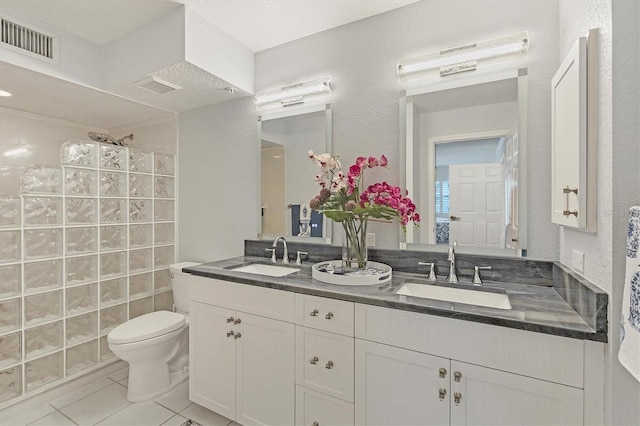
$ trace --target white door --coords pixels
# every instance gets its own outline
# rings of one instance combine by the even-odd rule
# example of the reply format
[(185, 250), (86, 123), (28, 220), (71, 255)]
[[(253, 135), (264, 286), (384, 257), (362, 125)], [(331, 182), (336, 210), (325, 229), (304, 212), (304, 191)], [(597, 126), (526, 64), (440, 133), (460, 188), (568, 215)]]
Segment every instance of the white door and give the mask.
[(483, 163), (481, 164), (449, 165), (449, 182), (450, 242), (456, 241), (461, 246), (484, 246), (500, 248), (504, 248), (505, 233), (504, 214), (504, 176), (502, 163)]
[(229, 418), (234, 419), (236, 410), (235, 399), (235, 340), (226, 334), (234, 329), (233, 323), (228, 323), (227, 319), (233, 316), (234, 312), (230, 310), (197, 302), (190, 301), (189, 349), (190, 353), (189, 392), (189, 400)]
[(241, 312), (237, 312), (236, 319), (240, 321), (239, 326), (240, 335), (236, 340), (237, 359), (236, 370), (236, 422), (246, 426), (253, 425), (294, 425), (295, 394), (294, 373), (294, 349), (295, 332), (293, 324)]
[[(563, 426), (583, 424), (583, 393), (581, 389), (464, 363), (451, 360), (451, 425), (554, 425)], [(460, 373), (459, 382), (456, 378), (456, 373)]]
[[(355, 349), (355, 397), (355, 425), (449, 425), (449, 360), (404, 349), (362, 340), (356, 338)], [(444, 377), (440, 376), (440, 368), (445, 369)]]

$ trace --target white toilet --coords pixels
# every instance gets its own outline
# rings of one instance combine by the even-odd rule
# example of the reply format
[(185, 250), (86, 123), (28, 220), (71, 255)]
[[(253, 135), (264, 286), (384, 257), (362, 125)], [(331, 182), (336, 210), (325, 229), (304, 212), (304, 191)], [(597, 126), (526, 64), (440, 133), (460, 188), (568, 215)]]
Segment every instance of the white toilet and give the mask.
[(176, 312), (161, 311), (145, 314), (130, 320), (114, 328), (108, 335), (108, 345), (115, 356), (129, 363), (129, 370), (127, 399), (132, 402), (139, 402), (155, 398), (188, 379), (188, 345), (189, 274), (182, 272), (182, 268), (197, 265), (199, 263), (185, 262), (170, 266), (173, 294)]

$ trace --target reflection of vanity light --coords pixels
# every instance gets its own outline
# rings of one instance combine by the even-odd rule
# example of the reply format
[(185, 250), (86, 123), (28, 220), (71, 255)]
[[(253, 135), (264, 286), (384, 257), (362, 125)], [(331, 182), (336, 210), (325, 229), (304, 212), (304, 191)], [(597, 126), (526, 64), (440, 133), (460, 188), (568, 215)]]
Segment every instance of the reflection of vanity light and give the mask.
[(10, 97), (13, 95), (10, 92), (2, 90), (0, 90), (0, 97)]
[(17, 148), (5, 151), (3, 154), (6, 157), (16, 157), (29, 153), (29, 149), (24, 147), (19, 147), (21, 148)]
[(286, 107), (309, 102), (324, 98), (331, 95), (330, 81), (331, 77), (328, 76), (323, 78), (318, 79), (283, 87), (279, 89), (267, 91), (258, 94), (254, 97), (254, 101), (258, 110), (262, 110), (279, 107)]
[(499, 64), (503, 62), (526, 57), (529, 45), (528, 32), (523, 32), (505, 37), (448, 49), (430, 54), (401, 61), (396, 68), (400, 80), (410, 80), (441, 76), (442, 77), (463, 72), (472, 71), (477, 69)]
[(273, 158), (278, 159), (280, 159), (284, 157), (280, 155), (279, 155), (274, 155)]

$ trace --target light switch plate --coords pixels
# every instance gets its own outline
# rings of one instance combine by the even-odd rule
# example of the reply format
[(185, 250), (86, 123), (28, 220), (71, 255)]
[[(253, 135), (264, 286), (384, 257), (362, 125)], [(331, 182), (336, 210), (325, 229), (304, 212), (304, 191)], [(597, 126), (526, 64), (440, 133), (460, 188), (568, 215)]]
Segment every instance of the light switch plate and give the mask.
[(572, 254), (572, 265), (573, 267), (577, 272), (584, 273), (584, 264), (585, 254), (582, 252), (573, 249)]

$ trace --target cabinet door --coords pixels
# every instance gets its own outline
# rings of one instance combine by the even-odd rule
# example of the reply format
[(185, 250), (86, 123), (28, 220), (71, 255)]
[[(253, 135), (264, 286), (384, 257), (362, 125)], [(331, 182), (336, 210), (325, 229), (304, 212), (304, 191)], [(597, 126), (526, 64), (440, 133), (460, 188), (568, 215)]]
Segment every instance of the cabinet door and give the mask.
[[(355, 348), (355, 423), (359, 425), (448, 425), (450, 401), (449, 388), (449, 360), (404, 349), (356, 339)], [(445, 369), (444, 377), (440, 377), (440, 368)], [(440, 390), (445, 391), (441, 395)]]
[(294, 381), (294, 324), (238, 312), (237, 317), (240, 321), (240, 336), (236, 341), (237, 358), (236, 371), (236, 401), (237, 405), (235, 421), (243, 425), (294, 425), (295, 388)]
[(296, 386), (296, 426), (309, 426), (313, 425), (324, 426), (354, 426), (354, 409), (353, 404), (306, 388), (301, 386)]
[[(583, 425), (583, 393), (581, 389), (540, 380), (451, 360), (451, 425)], [(459, 379), (455, 378), (459, 372)]]
[(231, 419), (235, 418), (235, 342), (233, 337), (227, 337), (227, 333), (234, 329), (234, 325), (227, 322), (227, 318), (232, 317), (234, 312), (227, 309), (191, 301), (190, 306), (189, 346), (190, 354), (189, 400)]

